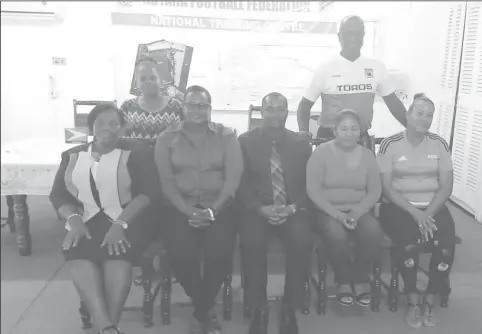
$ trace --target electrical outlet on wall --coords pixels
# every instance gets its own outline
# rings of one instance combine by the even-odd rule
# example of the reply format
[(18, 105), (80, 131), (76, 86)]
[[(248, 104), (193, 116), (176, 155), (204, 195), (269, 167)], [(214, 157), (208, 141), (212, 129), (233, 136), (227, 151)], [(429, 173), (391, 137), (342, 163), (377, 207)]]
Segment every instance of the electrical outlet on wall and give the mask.
[(60, 57), (52, 57), (52, 64), (54, 65), (65, 66), (66, 64), (66, 58)]
[(58, 96), (58, 89), (55, 77), (52, 75), (50, 75), (49, 78), (49, 94), (51, 99), (56, 99)]

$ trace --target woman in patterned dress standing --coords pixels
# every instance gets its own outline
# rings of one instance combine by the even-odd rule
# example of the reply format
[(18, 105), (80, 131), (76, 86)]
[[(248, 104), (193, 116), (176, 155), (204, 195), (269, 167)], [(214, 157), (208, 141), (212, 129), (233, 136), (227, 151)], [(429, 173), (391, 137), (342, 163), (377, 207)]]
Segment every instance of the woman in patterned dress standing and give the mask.
[(183, 117), (182, 104), (176, 97), (167, 96), (162, 94), (161, 78), (157, 69), (158, 64), (155, 60), (149, 57), (145, 57), (136, 62), (136, 80), (138, 87), (141, 92), (141, 96), (127, 100), (122, 104), (121, 109), (125, 115), (128, 125), (125, 135), (126, 137), (146, 140), (153, 145), (159, 134), (172, 125), (179, 123)]
[[(179, 123), (183, 118), (182, 102), (175, 97), (168, 96), (162, 86), (163, 82), (157, 67), (158, 65), (154, 59), (149, 57), (144, 57), (137, 61), (135, 66), (136, 82), (141, 93), (140, 96), (127, 100), (120, 106), (127, 122), (124, 136), (131, 139), (137, 139), (146, 142), (151, 148), (150, 160), (146, 163), (154, 164), (154, 154), (153, 148), (157, 138), (162, 132), (171, 126)], [(161, 232), (161, 218), (163, 215), (163, 206), (156, 203), (148, 208), (149, 212), (145, 214), (150, 217), (143, 225), (142, 230), (143, 238), (151, 245), (143, 253), (143, 259), (153, 259), (159, 252), (158, 245), (154, 242), (158, 240)], [(137, 276), (135, 281), (140, 284), (140, 276)], [(158, 184), (159, 180), (152, 180)]]

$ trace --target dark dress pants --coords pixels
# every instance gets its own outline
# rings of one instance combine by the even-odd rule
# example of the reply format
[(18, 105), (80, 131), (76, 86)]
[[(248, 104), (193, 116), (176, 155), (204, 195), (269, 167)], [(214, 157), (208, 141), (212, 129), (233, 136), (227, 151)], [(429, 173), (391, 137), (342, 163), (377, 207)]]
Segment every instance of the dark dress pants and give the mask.
[[(187, 217), (175, 209), (170, 209), (165, 221), (165, 228), (163, 235), (167, 248), (171, 266), (177, 279), (189, 297), (193, 300), (194, 308), (194, 317), (203, 323), (206, 319), (210, 309), (214, 306), (216, 297), (223, 283), (225, 276), (231, 272), (236, 229), (235, 224), (235, 217), (232, 206), (219, 212), (213, 225), (207, 228), (199, 229), (189, 226)], [(202, 253), (203, 269), (201, 276), (201, 257)]]
[(243, 262), (244, 274), (248, 282), (247, 293), (249, 305), (255, 310), (262, 308), (267, 302), (267, 250), (269, 246), (269, 240), (273, 235), (282, 239), (286, 253), (286, 273), (284, 297), (284, 303), (294, 308), (300, 307), (304, 283), (309, 276), (313, 241), (312, 242), (311, 221), (308, 211), (299, 211), (280, 226), (274, 226), (254, 211), (246, 211), (243, 216), (239, 227), (241, 248)]

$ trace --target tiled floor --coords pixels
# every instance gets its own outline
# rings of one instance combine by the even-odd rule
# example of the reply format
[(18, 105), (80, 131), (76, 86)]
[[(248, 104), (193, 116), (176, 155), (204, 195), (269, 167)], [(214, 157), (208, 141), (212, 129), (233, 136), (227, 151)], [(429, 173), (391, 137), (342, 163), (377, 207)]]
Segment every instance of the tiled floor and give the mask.
[[(94, 334), (93, 331), (83, 331), (80, 327), (80, 320), (78, 314), (78, 298), (63, 266), (63, 260), (59, 250), (63, 233), (62, 223), (58, 221), (46, 197), (30, 197), (29, 201), (32, 224), (33, 246), (33, 255), (29, 257), (21, 257), (16, 254), (14, 235), (9, 234), (7, 229), (2, 229), (1, 276), (1, 305), (2, 309), (1, 322), (1, 333), (8, 334)], [(482, 300), (482, 226), (454, 207), (453, 212), (457, 225), (457, 234), (463, 238), (463, 244), (458, 247), (452, 278), (452, 292), (449, 308), (442, 311), (442, 323), (435, 329), (424, 328), (423, 331), (444, 334), (479, 334), (482, 323), (480, 315), (480, 307)], [(300, 333), (388, 333), (399, 334), (412, 332), (403, 322), (403, 307), (396, 313), (389, 312), (384, 299), (380, 313), (376, 314), (360, 307), (342, 308), (332, 301), (325, 316), (318, 316), (313, 308), (310, 315), (299, 315)], [(140, 326), (140, 313), (132, 311), (124, 312), (122, 323), (125, 334), (160, 333), (176, 334), (187, 332), (186, 320), (191, 310), (187, 307), (172, 307), (172, 323), (169, 327), (160, 325), (159, 308), (155, 313), (155, 327), (148, 330)], [(242, 319), (240, 307), (241, 293), (239, 275), (235, 274), (233, 282), (235, 302), (232, 321), (222, 324), (226, 333), (247, 333), (249, 323)], [(274, 295), (280, 294), (283, 286), (282, 261), (279, 256), (273, 255), (270, 260), (269, 294)], [(126, 306), (139, 306), (142, 299), (142, 289), (134, 286)], [(277, 333), (277, 303), (272, 303), (270, 333)], [(172, 297), (173, 303), (187, 299), (179, 286), (175, 285)], [(2, 217), (5, 213), (5, 199), (2, 197)]]

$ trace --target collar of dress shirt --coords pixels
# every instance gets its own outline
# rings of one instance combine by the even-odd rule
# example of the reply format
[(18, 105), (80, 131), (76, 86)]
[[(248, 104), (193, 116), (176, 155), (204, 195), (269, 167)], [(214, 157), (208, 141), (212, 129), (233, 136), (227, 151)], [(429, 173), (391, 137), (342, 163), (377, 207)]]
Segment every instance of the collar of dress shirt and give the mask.
[(276, 132), (271, 132), (262, 126), (260, 129), (260, 133), (263, 138), (271, 142), (283, 142), (286, 137), (287, 132), (286, 128), (283, 127), (283, 128)]
[[(176, 127), (171, 130), (174, 132), (178, 132), (176, 133), (182, 132), (186, 133), (187, 131), (185, 125), (184, 126), (185, 122), (183, 121), (181, 121)], [(211, 132), (215, 133), (217, 132), (217, 128), (215, 123), (211, 122), (208, 123), (208, 128)]]

